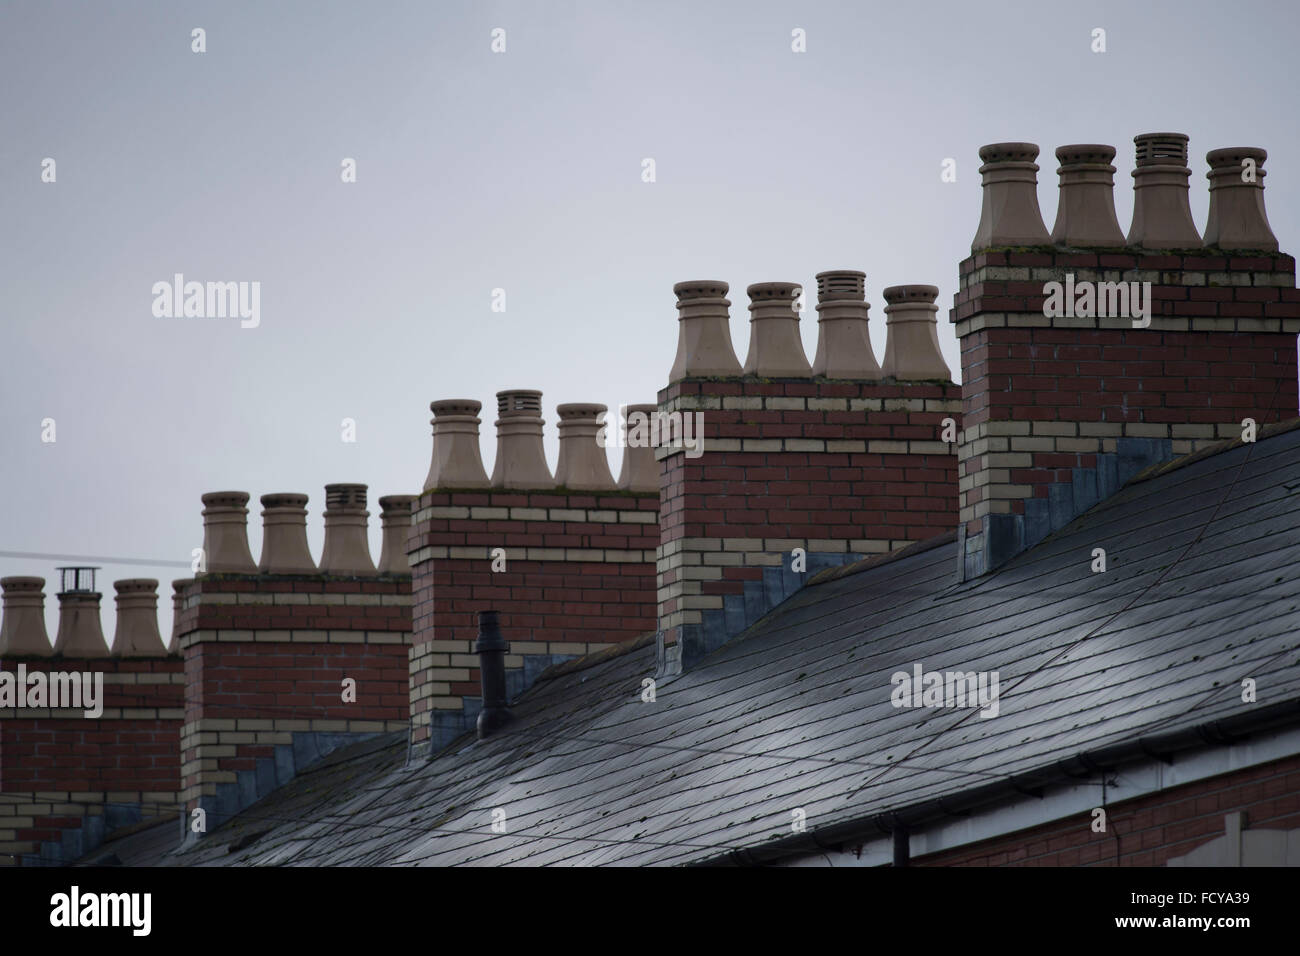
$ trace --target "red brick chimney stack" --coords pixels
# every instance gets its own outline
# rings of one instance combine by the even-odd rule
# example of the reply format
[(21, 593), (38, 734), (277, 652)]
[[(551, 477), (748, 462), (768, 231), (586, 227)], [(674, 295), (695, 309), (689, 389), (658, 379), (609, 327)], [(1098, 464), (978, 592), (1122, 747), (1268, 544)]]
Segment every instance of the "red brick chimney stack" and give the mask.
[(1261, 425), (1295, 417), (1297, 410), (1296, 336), (1300, 319), (1293, 257), (1279, 253), (1262, 204), (1263, 150), (1243, 146), (1209, 152), (1210, 210), (1203, 247), (1191, 220), (1186, 193), (1186, 137), (1172, 132), (1136, 136), (1135, 215), (1126, 241), (1114, 217), (1112, 147), (1095, 145), (1060, 147), (1060, 208), (1051, 241), (1027, 242), (1036, 230), (1032, 178), (1026, 164), (1038, 148), (1024, 143), (984, 146), (984, 204), (972, 256), (960, 265), (960, 287), (951, 316), (962, 348), (964, 415), (961, 449), (961, 533), (965, 535), (961, 575), (972, 576), (994, 569), (1113, 492), (1141, 468), (1221, 439), (1242, 437), (1245, 418)]

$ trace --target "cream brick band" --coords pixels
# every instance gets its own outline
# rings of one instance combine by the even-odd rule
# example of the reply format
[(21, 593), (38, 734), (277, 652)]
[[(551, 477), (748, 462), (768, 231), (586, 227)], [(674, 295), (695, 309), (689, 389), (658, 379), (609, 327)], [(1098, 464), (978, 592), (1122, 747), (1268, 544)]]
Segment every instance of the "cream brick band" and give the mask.
[[(507, 561), (595, 562), (606, 563), (648, 563), (654, 560), (654, 552), (648, 549), (626, 550), (562, 548), (533, 548), (503, 547)], [(492, 560), (497, 549), (486, 546), (438, 546), (421, 548), (408, 554), (412, 566), (431, 560), (442, 559)]]
[(509, 520), (513, 521), (654, 524), (659, 519), (656, 511), (630, 511), (611, 509), (561, 508), (557, 507), (539, 508), (527, 507), (445, 506), (426, 506), (416, 511), (413, 520), (415, 524), (434, 519), (467, 520)]
[[(987, 328), (1053, 328), (1130, 330), (1134, 328), (1133, 319), (1116, 317), (1047, 317), (1038, 312), (1022, 313), (984, 313), (954, 323), (955, 333), (959, 339)], [(1141, 331), (1156, 332), (1160, 331), (1279, 333), (1300, 334), (1300, 319), (1241, 317), (1175, 317), (1152, 315), (1149, 326)], [(716, 443), (711, 441), (707, 446), (714, 447)]]
[(1274, 287), (1293, 288), (1295, 284), (1295, 273), (1285, 271), (1266, 271), (1162, 270), (1129, 268), (1055, 265), (1051, 266), (1017, 266), (987, 265), (976, 268), (960, 277), (959, 291), (987, 281), (1033, 281), (1037, 282), (1062, 281), (1067, 273), (1074, 274), (1075, 281), (1150, 282), (1155, 286), (1220, 287)]
[(397, 645), (410, 643), (411, 632), (394, 631), (321, 630), (315, 629), (288, 630), (282, 629), (216, 629), (189, 632), (180, 639), (180, 646), (183, 651), (198, 643), (285, 643), (300, 644), (307, 643)]
[(386, 606), (409, 607), (412, 603), (412, 596), (408, 594), (372, 594), (348, 592), (334, 593), (304, 592), (194, 592), (185, 599), (180, 610), (187, 610), (203, 605), (218, 605), (263, 606), (269, 607), (292, 605), (339, 606)]

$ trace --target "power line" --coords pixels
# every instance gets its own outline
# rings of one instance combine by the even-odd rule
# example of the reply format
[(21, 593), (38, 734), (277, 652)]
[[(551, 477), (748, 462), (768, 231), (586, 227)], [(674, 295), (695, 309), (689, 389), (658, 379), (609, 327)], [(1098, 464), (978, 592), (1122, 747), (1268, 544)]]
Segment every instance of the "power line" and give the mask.
[(129, 558), (114, 556), (98, 556), (0, 550), (0, 557), (97, 563), (108, 565), (134, 565), (152, 567), (173, 567), (190, 569), (194, 566), (192, 561), (174, 561), (162, 559)]

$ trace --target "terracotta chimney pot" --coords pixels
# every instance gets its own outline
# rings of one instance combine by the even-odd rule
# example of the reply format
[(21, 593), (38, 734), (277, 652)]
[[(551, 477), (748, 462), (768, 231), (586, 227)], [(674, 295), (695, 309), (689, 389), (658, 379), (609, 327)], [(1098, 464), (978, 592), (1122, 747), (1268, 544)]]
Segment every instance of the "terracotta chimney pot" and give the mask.
[(982, 180), (982, 203), (980, 223), (971, 247), (972, 253), (995, 246), (1046, 246), (1051, 240), (1043, 221), (1037, 198), (1038, 146), (1032, 143), (1011, 142), (986, 145), (978, 151), (983, 163), (980, 169)]
[(119, 658), (163, 657), (168, 653), (159, 632), (157, 613), (158, 596), (157, 591), (159, 582), (155, 579), (123, 579), (115, 582), (117, 619), (111, 657)]
[(1268, 156), (1264, 149), (1252, 147), (1230, 147), (1211, 151), (1206, 155), (1210, 168), (1207, 177), (1210, 181), (1210, 198), (1204, 244), (1215, 248), (1278, 251), (1279, 245), (1267, 218), (1263, 194), (1264, 162)]
[(410, 574), (411, 570), (407, 556), (407, 540), (410, 534), (413, 496), (405, 495), (392, 495), (379, 498), (383, 534), (381, 554), (378, 571), (384, 574)]
[[(658, 412), (658, 406), (654, 404), (640, 404), (626, 407), (627, 420), (624, 424), (625, 432), (625, 444), (622, 466), (617, 484), (620, 489), (635, 492), (648, 492), (659, 491), (659, 468), (654, 456), (654, 449), (649, 440), (651, 427)], [(644, 423), (639, 429), (645, 433), (645, 440), (634, 446), (632, 442), (641, 415), (645, 416)]]
[(751, 329), (748, 355), (743, 369), (744, 373), (766, 377), (809, 377), (812, 373), (802, 342), (799, 329), (799, 314), (794, 307), (801, 287), (798, 283), (784, 282), (763, 282), (749, 285), (747, 292), (750, 299)]
[(431, 422), (433, 429), (433, 449), (431, 465), (423, 490), (438, 488), (488, 488), (490, 484), (481, 458), (479, 434), (481, 402), (465, 399), (448, 399), (432, 402), (430, 408), (434, 416)]
[(674, 287), (679, 315), (679, 335), (677, 352), (669, 377), (669, 383), (690, 377), (738, 377), (743, 373), (732, 344), (729, 325), (729, 302), (726, 298), (728, 283), (716, 280), (692, 280), (676, 283)]
[(1126, 241), (1115, 214), (1113, 187), (1115, 168), (1111, 163), (1115, 155), (1115, 147), (1099, 144), (1078, 144), (1059, 147), (1055, 152), (1059, 162), (1059, 198), (1057, 218), (1051, 237), (1053, 243), (1058, 245), (1084, 247), (1123, 247)]
[(275, 493), (261, 496), (264, 535), (259, 569), (262, 573), (315, 574), (318, 570), (312, 558), (307, 540), (306, 521), (308, 495), (296, 493)]
[(557, 406), (559, 437), (559, 455), (555, 477), (556, 485), (574, 490), (595, 491), (613, 491), (615, 487), (606, 452), (598, 437), (605, 427), (603, 419), (608, 407), (602, 404), (571, 403)]
[(886, 288), (883, 293), (886, 300), (887, 341), (883, 373), (885, 377), (904, 381), (935, 380), (951, 381), (951, 373), (941, 354), (937, 335), (936, 300), (939, 289), (931, 285), (903, 285)]
[(206, 562), (206, 573), (256, 573), (257, 569), (250, 552), (247, 534), (247, 522), (249, 494), (241, 491), (223, 491), (203, 494), (204, 542), (203, 546)]
[(44, 617), (44, 577), (13, 576), (0, 579), (0, 587), (3, 591), (3, 611), (0, 620), (0, 658), (14, 656), (50, 656), (52, 652)]

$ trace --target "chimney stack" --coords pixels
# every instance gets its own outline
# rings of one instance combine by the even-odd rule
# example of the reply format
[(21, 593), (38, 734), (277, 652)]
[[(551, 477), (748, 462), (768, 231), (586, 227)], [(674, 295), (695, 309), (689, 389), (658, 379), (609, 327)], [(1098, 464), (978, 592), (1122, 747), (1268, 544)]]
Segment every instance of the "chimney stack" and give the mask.
[(801, 289), (800, 284), (787, 282), (763, 282), (749, 285), (747, 292), (750, 299), (751, 327), (749, 349), (743, 373), (766, 377), (809, 377), (812, 373), (802, 342), (799, 329), (799, 314), (794, 308)]
[(431, 402), (433, 434), (433, 449), (431, 465), (423, 489), (427, 491), (436, 488), (487, 488), (490, 484), (481, 458), (479, 433), (481, 402), (464, 399), (448, 399)]
[(1164, 132), (1143, 134), (1134, 138), (1136, 149), (1136, 167), (1132, 173), (1134, 181), (1134, 203), (1133, 216), (1127, 239), (1127, 245), (1161, 249), (1174, 248), (1185, 249), (1200, 248), (1202, 241), (1191, 215), (1189, 197), (1188, 136), (1178, 133)]
[[(654, 448), (650, 442), (650, 431), (658, 413), (658, 406), (653, 404), (640, 404), (626, 407), (627, 421), (622, 425), (625, 429), (624, 455), (620, 474), (617, 485), (620, 490), (636, 492), (657, 492), (659, 487), (659, 470), (654, 455)], [(643, 429), (642, 434), (636, 437), (637, 444), (633, 444), (634, 429)], [(635, 425), (632, 419), (637, 416)]]
[(44, 579), (40, 577), (14, 576), (0, 579), (0, 587), (3, 591), (3, 616), (0, 620), (0, 658), (15, 656), (31, 656), (48, 657), (52, 653), (44, 618)]
[(1264, 149), (1251, 147), (1231, 147), (1209, 151), (1206, 158), (1211, 167), (1206, 177), (1210, 180), (1210, 202), (1204, 241), (1206, 246), (1228, 250), (1243, 249), (1276, 252), (1280, 248), (1268, 222), (1263, 195), (1264, 162), (1268, 155)]
[(951, 373), (941, 354), (937, 336), (937, 287), (930, 285), (904, 285), (885, 288), (883, 294), (886, 300), (887, 340), (883, 373), (885, 377), (905, 381), (936, 380), (951, 381)]
[(980, 149), (982, 184), (982, 203), (980, 223), (971, 247), (972, 252), (993, 247), (1016, 246), (1042, 246), (1050, 244), (1051, 239), (1045, 227), (1037, 198), (1037, 174), (1039, 167), (1034, 161), (1039, 153), (1039, 147), (1033, 143), (1013, 142), (986, 145)]
[(366, 484), (338, 483), (326, 485), (325, 534), (319, 570), (324, 573), (340, 575), (374, 575), (376, 570), (370, 555), (367, 534), (367, 520), (370, 514), (366, 509)]
[(111, 656), (117, 658), (163, 657), (167, 652), (160, 635), (157, 617), (157, 588), (159, 582), (155, 579), (124, 579), (115, 582), (117, 619)]
[(726, 282), (710, 280), (692, 280), (676, 283), (673, 288), (677, 300), (679, 331), (677, 352), (669, 377), (670, 383), (691, 377), (739, 377), (743, 372), (733, 348), (729, 325), (729, 301), (725, 297), (729, 288)]
[(799, 344), (792, 283), (760, 283), (749, 287), (754, 315), (747, 374), (727, 382), (726, 362), (700, 361), (706, 339), (714, 356), (727, 348), (725, 282), (678, 282), (679, 348), (672, 380), (659, 394), (659, 419), (693, 423), (702, 440), (665, 443), (655, 450), (660, 482), (660, 545), (656, 556), (657, 672), (668, 678), (691, 668), (793, 593), (816, 570), (895, 550), (943, 533), (956, 521), (958, 496), (957, 461), (951, 444), (942, 440), (947, 417), (961, 424), (960, 391), (939, 354), (934, 286), (903, 286), (887, 290), (889, 332), (884, 383), (868, 342), (863, 273), (845, 270), (819, 274), (821, 323), (817, 373), (832, 373), (815, 379)]
[(536, 390), (505, 390), (497, 393), (498, 405), (497, 433), (498, 445), (491, 486), (498, 489), (552, 489), (556, 483), (547, 463), (543, 443), (543, 431), (544, 421), (541, 414), (541, 392)]
[(479, 661), (482, 696), (482, 709), (477, 719), (477, 737), (482, 740), (510, 721), (512, 716), (508, 706), (504, 660), (510, 646), (502, 637), (498, 621), (498, 611), (479, 611), (479, 630), (475, 648)]
[(59, 568), (62, 575), (62, 589), (57, 595), (60, 604), (59, 624), (53, 651), (55, 656), (78, 658), (101, 658), (109, 656), (109, 650), (103, 634), (100, 618), (100, 593), (94, 590), (94, 568), (84, 567)]
[[(1108, 146), (1062, 146), (1060, 204), (1054, 239), (1067, 247), (978, 249), (959, 266), (960, 283), (951, 316), (961, 348), (964, 413), (957, 438), (960, 475), (959, 575), (969, 578), (995, 570), (1112, 494), (1142, 468), (1240, 434), (1243, 418), (1264, 422), (1295, 416), (1297, 401), (1296, 337), (1300, 324), (1294, 258), (1261, 248), (1256, 255), (1235, 255), (1198, 247), (1188, 211), (1183, 134), (1154, 133), (1136, 136), (1135, 211), (1127, 248), (1103, 248), (1123, 243), (1114, 219), (1111, 150)], [(1229, 220), (1254, 222), (1242, 247), (1272, 245), (1258, 199), (1261, 151), (1240, 149), (1210, 153), (1211, 211), (1206, 243), (1222, 242)], [(1092, 304), (1081, 294), (1078, 309), (1045, 308), (1050, 300), (1069, 301), (1071, 286), (1095, 293)]]
[(1098, 144), (1077, 144), (1059, 147), (1055, 152), (1059, 163), (1059, 194), (1057, 218), (1051, 237), (1053, 244), (1082, 247), (1123, 247), (1126, 242), (1115, 215), (1113, 188), (1115, 168), (1111, 163), (1115, 155), (1114, 147)]
[(306, 533), (307, 495), (295, 493), (276, 493), (261, 496), (264, 535), (259, 569), (262, 573), (317, 574), (317, 568), (310, 554)]
[(865, 300), (865, 273), (854, 270), (835, 270), (817, 273), (818, 290), (819, 336), (812, 374), (829, 378), (877, 381), (881, 378), (881, 370), (871, 347), (868, 317), (869, 306)]
[(555, 477), (556, 485), (570, 490), (587, 491), (613, 491), (615, 487), (603, 441), (597, 439), (604, 428), (603, 417), (607, 411), (607, 405), (572, 403), (558, 405), (559, 455)]
[(405, 495), (392, 495), (379, 498), (383, 535), (380, 561), (378, 569), (381, 574), (410, 574), (411, 570), (407, 557), (407, 540), (410, 533), (413, 496)]
[(249, 494), (241, 491), (223, 491), (203, 494), (204, 542), (205, 570), (209, 573), (256, 573), (257, 569), (250, 552), (247, 534), (247, 522)]

